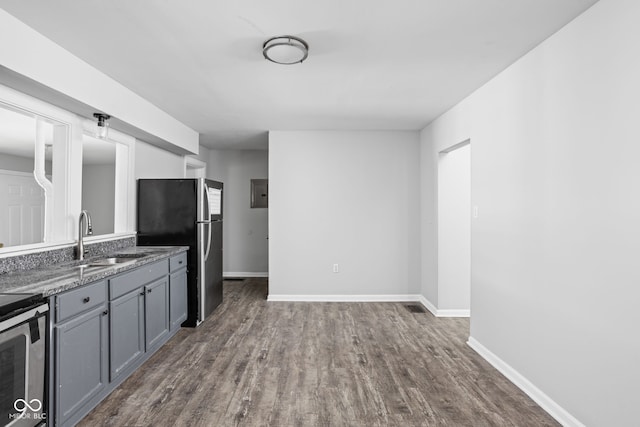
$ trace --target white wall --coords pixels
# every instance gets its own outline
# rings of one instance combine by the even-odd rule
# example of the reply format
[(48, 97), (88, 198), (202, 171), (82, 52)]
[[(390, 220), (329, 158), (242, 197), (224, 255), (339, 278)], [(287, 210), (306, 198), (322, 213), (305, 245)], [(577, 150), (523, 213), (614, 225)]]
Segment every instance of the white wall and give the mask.
[(184, 161), (184, 157), (146, 143), (138, 140), (135, 145), (135, 178), (183, 178), (185, 169)]
[[(177, 155), (139, 140), (135, 144), (135, 179), (144, 178), (184, 178), (185, 169), (184, 156)], [(137, 192), (137, 184), (134, 189)], [(137, 194), (135, 200), (137, 204)]]
[[(422, 131), (422, 187), (427, 215), (423, 215), (424, 240), (435, 234), (433, 217), (434, 157), (440, 149), (470, 137), (473, 145), (472, 168), (472, 205), (479, 205), (479, 218), (472, 221), (472, 252), (471, 339), (494, 355), (540, 391), (540, 399), (568, 425), (578, 421), (590, 426), (633, 425), (637, 423), (640, 348), (637, 329), (640, 324), (640, 270), (637, 266), (640, 249), (640, 179), (638, 131), (640, 112), (640, 57), (635, 48), (640, 37), (640, 2), (633, 0), (600, 0), (593, 7)], [(433, 277), (428, 274), (423, 282), (424, 293), (432, 292)], [(426, 265), (433, 265), (433, 253), (427, 240)]]
[(207, 165), (207, 177), (224, 183), (223, 268), (225, 276), (268, 276), (268, 209), (250, 209), (250, 179), (263, 179), (268, 177), (268, 152), (264, 150), (210, 150)]
[[(419, 293), (419, 140), (417, 132), (383, 132), (277, 131), (269, 134), (270, 211), (269, 216), (269, 298), (281, 295), (403, 295)], [(339, 273), (332, 273), (332, 266), (339, 263)]]
[(420, 211), (421, 221), (421, 285), (422, 295), (438, 309), (439, 294), (438, 281), (438, 190), (438, 172), (439, 152), (469, 139), (470, 134), (468, 112), (463, 106), (456, 106), (450, 112), (437, 120), (438, 126), (427, 126), (420, 134), (420, 177), (421, 207)]
[(115, 192), (115, 164), (83, 164), (82, 187), (82, 209), (86, 209), (90, 213), (92, 221), (93, 235), (97, 236), (112, 233), (114, 232)]
[[(8, 154), (0, 153), (0, 170), (7, 170), (23, 172), (32, 173), (34, 169), (34, 162), (33, 158), (29, 158), (25, 157), (12, 155)], [(50, 170), (50, 167), (46, 170)]]
[(467, 144), (452, 151), (439, 154), (438, 171), (438, 300), (432, 303), (440, 310), (447, 310), (450, 314), (454, 309), (460, 314), (468, 314), (470, 307), (471, 229), (471, 169), (470, 165), (471, 145)]

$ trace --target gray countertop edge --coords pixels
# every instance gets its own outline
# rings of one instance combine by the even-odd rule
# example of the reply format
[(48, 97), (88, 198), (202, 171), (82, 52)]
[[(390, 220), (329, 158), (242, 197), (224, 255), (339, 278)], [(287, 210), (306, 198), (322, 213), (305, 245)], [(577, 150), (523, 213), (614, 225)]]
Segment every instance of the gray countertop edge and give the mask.
[(47, 297), (119, 274), (187, 251), (187, 246), (135, 246), (120, 250), (114, 254), (97, 257), (101, 258), (123, 254), (145, 254), (140, 258), (132, 258), (131, 262), (101, 267), (95, 267), (85, 271), (72, 268), (78, 261), (26, 271), (7, 273), (0, 276), (0, 293), (10, 293), (14, 294), (21, 293), (38, 294)]

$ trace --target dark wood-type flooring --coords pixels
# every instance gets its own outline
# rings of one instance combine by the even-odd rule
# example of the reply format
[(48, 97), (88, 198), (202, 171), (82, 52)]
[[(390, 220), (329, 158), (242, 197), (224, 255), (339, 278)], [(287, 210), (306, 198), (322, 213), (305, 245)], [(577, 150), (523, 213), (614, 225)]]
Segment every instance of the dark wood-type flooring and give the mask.
[(522, 392), (466, 345), (469, 326), (468, 319), (436, 318), (429, 313), (413, 313), (406, 307), (409, 303), (330, 303), (266, 302), (267, 279), (250, 279), (243, 281), (224, 281), (224, 303), (197, 329), (183, 329), (81, 422), (82, 426), (319, 426), (552, 426), (559, 425)]

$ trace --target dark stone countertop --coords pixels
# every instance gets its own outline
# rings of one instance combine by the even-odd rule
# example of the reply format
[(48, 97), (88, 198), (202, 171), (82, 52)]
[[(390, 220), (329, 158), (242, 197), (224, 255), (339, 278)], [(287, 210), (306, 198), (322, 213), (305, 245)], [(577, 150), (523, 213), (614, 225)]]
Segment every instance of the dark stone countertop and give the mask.
[[(133, 246), (118, 251), (114, 253), (86, 259), (82, 261), (75, 261), (63, 263), (26, 271), (16, 271), (0, 275), (0, 293), (21, 293), (40, 294), (46, 297), (139, 267), (143, 265), (164, 259), (188, 250), (187, 246), (155, 246), (151, 247)], [(90, 264), (101, 259), (118, 256), (131, 258), (130, 262), (112, 265), (89, 266), (84, 268), (78, 268), (79, 264)]]

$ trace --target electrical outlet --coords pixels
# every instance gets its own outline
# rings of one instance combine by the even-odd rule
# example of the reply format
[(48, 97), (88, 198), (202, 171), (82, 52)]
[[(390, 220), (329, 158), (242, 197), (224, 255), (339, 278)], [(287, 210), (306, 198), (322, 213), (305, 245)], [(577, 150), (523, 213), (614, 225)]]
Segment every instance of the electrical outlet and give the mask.
[(337, 264), (333, 264), (333, 273), (338, 273), (339, 271), (339, 264), (335, 263)]

